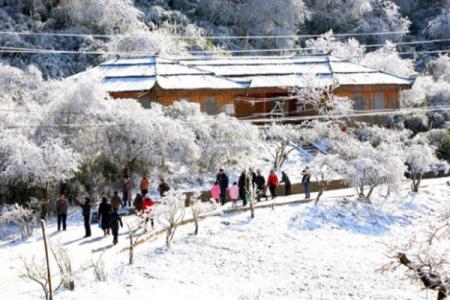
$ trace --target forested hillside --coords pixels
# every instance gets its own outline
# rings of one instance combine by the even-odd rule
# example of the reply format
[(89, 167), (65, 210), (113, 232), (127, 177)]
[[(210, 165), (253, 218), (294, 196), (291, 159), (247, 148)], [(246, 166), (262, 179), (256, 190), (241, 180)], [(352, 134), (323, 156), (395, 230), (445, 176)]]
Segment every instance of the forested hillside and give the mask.
[[(81, 71), (96, 64), (107, 56), (119, 52), (164, 52), (174, 54), (206, 54), (201, 50), (233, 50), (288, 49), (308, 46), (306, 39), (297, 37), (257, 38), (253, 36), (274, 36), (321, 34), (333, 29), (334, 33), (359, 33), (353, 37), (361, 44), (382, 44), (388, 40), (394, 42), (414, 42), (395, 46), (396, 51), (410, 53), (416, 51), (447, 49), (449, 44), (447, 40), (428, 43), (413, 43), (417, 41), (450, 38), (450, 0), (338, 0), (334, 1), (324, 0), (165, 0), (1, 0), (0, 5), (0, 42), (2, 62), (24, 69), (34, 64), (42, 73), (44, 78), (64, 77)], [(106, 55), (74, 53), (23, 53), (24, 49), (52, 49), (70, 51), (110, 52)], [(434, 54), (420, 52), (415, 64), (422, 70), (430, 56)], [(58, 33), (64, 35), (20, 35), (13, 32), (33, 32)], [(232, 54), (269, 54), (290, 53), (286, 52), (238, 52)], [(338, 37), (338, 41), (345, 42), (350, 36)], [(374, 51), (378, 47), (368, 47), (366, 51)], [(81, 34), (81, 36), (67, 36), (63, 34)], [(232, 38), (236, 36), (244, 36), (249, 38)], [(378, 34), (386, 32), (396, 32), (392, 34)], [(405, 54), (406, 59), (414, 56)]]

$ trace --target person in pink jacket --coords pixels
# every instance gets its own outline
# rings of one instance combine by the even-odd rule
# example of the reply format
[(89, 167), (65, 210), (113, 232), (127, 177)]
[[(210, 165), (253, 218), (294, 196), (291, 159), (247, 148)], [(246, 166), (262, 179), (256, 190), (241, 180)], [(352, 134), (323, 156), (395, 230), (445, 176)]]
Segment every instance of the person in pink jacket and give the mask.
[(218, 203), (220, 198), (221, 192), (220, 187), (218, 182), (216, 181), (211, 189), (210, 194), (211, 192), (211, 197)]
[(229, 189), (229, 194), (230, 198), (232, 201), (232, 207), (235, 208), (237, 207), (237, 200), (239, 197), (239, 188), (237, 184), (237, 182), (234, 182), (232, 186)]

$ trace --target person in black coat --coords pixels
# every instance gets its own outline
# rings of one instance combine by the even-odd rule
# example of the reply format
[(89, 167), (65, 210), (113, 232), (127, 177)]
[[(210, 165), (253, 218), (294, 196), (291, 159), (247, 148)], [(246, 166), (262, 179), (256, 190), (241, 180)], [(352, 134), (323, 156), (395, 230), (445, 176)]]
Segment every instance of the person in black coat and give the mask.
[(98, 209), (98, 218), (101, 222), (101, 227), (104, 232), (105, 236), (110, 234), (110, 224), (112, 209), (111, 205), (107, 203), (107, 198), (103, 197)]
[(253, 180), (254, 184), (256, 185), (257, 201), (260, 201), (260, 199), (263, 195), (267, 200), (265, 184), (266, 182), (264, 176), (261, 175), (261, 171), (259, 170), (257, 170), (256, 175)]
[(247, 200), (245, 196), (246, 186), (246, 174), (243, 170), (238, 180), (239, 195), (240, 199), (242, 199), (243, 203), (243, 207), (247, 205)]
[(120, 227), (123, 227), (123, 223), (121, 218), (117, 210), (118, 209), (113, 209), (113, 210), (110, 217), (110, 226), (112, 231), (113, 239), (113, 243), (115, 246), (118, 242), (119, 226), (120, 223)]
[(66, 199), (64, 194), (61, 194), (59, 198), (56, 203), (57, 223), (57, 228), (59, 232), (61, 228), (61, 222), (62, 224), (63, 230), (66, 231), (66, 221), (68, 210), (68, 203)]
[(302, 172), (302, 182), (304, 186), (305, 199), (310, 199), (310, 180), (311, 176), (310, 171), (308, 165)]
[(279, 183), (284, 183), (285, 185), (285, 195), (287, 196), (291, 195), (291, 183), (289, 178), (287, 174), (283, 171), (282, 170), (282, 175), (281, 182)]
[(170, 190), (170, 186), (165, 182), (164, 178), (161, 178), (160, 180), (160, 184), (159, 184), (157, 189), (160, 195), (160, 197), (162, 197), (166, 196), (167, 192)]
[(225, 174), (223, 169), (220, 169), (219, 172), (216, 177), (216, 180), (219, 184), (221, 190), (221, 194), (220, 196), (221, 200), (221, 204), (224, 205), (226, 201), (226, 197), (227, 191), (226, 193), (229, 184), (229, 180), (227, 175)]
[(87, 197), (86, 196), (84, 203), (82, 203), (77, 200), (78, 204), (81, 208), (82, 209), (82, 213), (84, 220), (85, 234), (84, 238), (92, 236), (91, 235), (90, 219), (91, 215), (91, 206), (90, 199)]

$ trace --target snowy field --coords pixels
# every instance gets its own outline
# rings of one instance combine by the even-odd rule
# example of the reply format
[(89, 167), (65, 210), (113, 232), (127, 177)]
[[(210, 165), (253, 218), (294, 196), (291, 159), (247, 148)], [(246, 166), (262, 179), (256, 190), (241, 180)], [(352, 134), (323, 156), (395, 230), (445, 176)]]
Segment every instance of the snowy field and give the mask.
[[(128, 244), (124, 228), (117, 246), (111, 247), (111, 237), (103, 238), (100, 229), (93, 225), (93, 238), (81, 239), (84, 233), (78, 212), (69, 218), (68, 232), (56, 233), (54, 221), (49, 224), (50, 243), (59, 243), (68, 248), (77, 269), (103, 253), (109, 275), (108, 282), (97, 283), (91, 270), (82, 272), (77, 276), (75, 291), (59, 290), (56, 299), (258, 299), (427, 299), (427, 294), (419, 286), (407, 281), (402, 281), (403, 273), (399, 271), (382, 274), (376, 271), (387, 262), (385, 244), (404, 241), (410, 236), (426, 227), (436, 214), (449, 206), (450, 188), (446, 183), (448, 178), (424, 180), (421, 192), (416, 195), (409, 192), (409, 184), (405, 182), (398, 195), (393, 195), (388, 199), (377, 196), (372, 207), (359, 204), (336, 204), (344, 198), (352, 199), (353, 190), (348, 189), (326, 193), (323, 201), (317, 208), (312, 204), (291, 204), (270, 209), (260, 209), (256, 211), (256, 219), (250, 220), (249, 212), (212, 217), (201, 222), (199, 236), (192, 236), (193, 224), (184, 225), (175, 235), (175, 241), (170, 250), (165, 250), (163, 237), (136, 247), (136, 263), (132, 266), (127, 264), (128, 254), (120, 251)], [(34, 238), (20, 242), (4, 241), (0, 243), (0, 288), (3, 299), (37, 299), (42, 296), (38, 284), (25, 282), (18, 277), (22, 269), (19, 257), (41, 257), (43, 250), (41, 235), (37, 231)], [(292, 201), (301, 196), (291, 196), (277, 201)]]

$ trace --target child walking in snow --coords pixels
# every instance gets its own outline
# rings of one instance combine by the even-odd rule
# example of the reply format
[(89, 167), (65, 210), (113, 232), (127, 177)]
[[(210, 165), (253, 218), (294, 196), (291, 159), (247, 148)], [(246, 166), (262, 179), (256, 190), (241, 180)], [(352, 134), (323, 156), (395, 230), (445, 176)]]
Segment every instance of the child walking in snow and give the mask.
[(154, 227), (154, 217), (153, 213), (152, 208), (156, 203), (156, 202), (152, 200), (149, 194), (146, 194), (142, 205), (142, 211), (145, 223), (145, 231), (147, 231), (147, 225), (150, 220), (151, 226), (153, 229)]
[(238, 187), (237, 182), (234, 182), (232, 186), (229, 189), (229, 195), (232, 202), (232, 207), (235, 208), (237, 207), (237, 200), (239, 197), (239, 185)]
[(215, 203), (219, 203), (221, 193), (221, 189), (219, 185), (218, 181), (216, 181), (211, 189), (210, 194), (211, 192), (211, 197), (217, 202)]
[(121, 218), (119, 214), (118, 213), (117, 209), (114, 208), (110, 218), (110, 226), (112, 231), (113, 237), (113, 243), (115, 246), (118, 242), (119, 226), (120, 223), (120, 227), (123, 227), (123, 223)]

